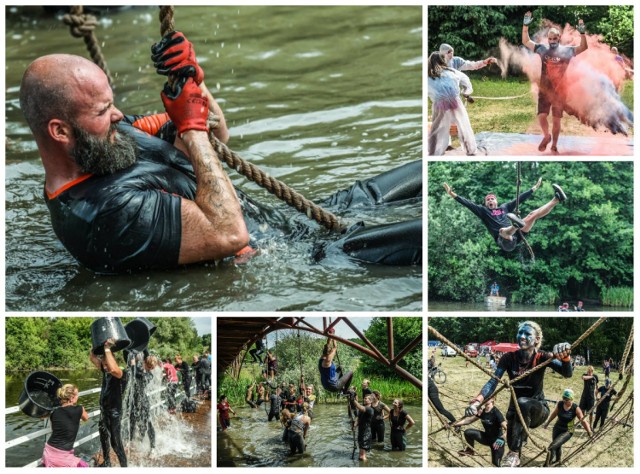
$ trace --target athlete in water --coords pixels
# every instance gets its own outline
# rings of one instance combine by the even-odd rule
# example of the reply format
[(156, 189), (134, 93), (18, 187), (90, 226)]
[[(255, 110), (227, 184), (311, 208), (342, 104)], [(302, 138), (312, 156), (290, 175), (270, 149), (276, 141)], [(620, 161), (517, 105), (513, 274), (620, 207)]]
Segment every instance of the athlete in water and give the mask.
[[(519, 229), (523, 236), (527, 235), (537, 220), (547, 215), (557, 204), (566, 200), (566, 196), (561, 187), (553, 183), (554, 198), (543, 206), (531, 212), (523, 220), (513, 213), (516, 207), (516, 199), (498, 206), (496, 194), (492, 193), (485, 195), (485, 205), (478, 205), (456, 194), (446, 182), (442, 184), (446, 192), (458, 202), (467, 208), (479, 218), (502, 250), (509, 252), (515, 249), (520, 239), (516, 233)], [(531, 189), (520, 194), (517, 202), (521, 203), (529, 199), (542, 183), (542, 177), (537, 182)]]
[[(491, 378), (472, 401), (465, 411), (465, 416), (472, 416), (477, 415), (480, 404), (492, 395), (498, 385), (498, 381), (506, 372), (510, 381), (550, 359), (554, 359), (547, 366), (567, 379), (573, 375), (573, 371), (570, 355), (570, 345), (566, 343), (560, 343), (555, 345), (552, 353), (540, 351), (543, 338), (542, 330), (538, 324), (532, 321), (525, 321), (519, 325), (516, 340), (519, 346), (518, 351), (505, 353), (501, 358), (494, 373), (497, 378)], [(535, 428), (543, 424), (550, 412), (543, 391), (545, 367), (531, 373), (513, 385), (516, 395), (518, 405), (526, 425), (530, 429)], [(507, 431), (507, 443), (509, 451), (502, 465), (504, 467), (517, 467), (520, 463), (520, 453), (527, 436), (516, 410), (512, 397), (506, 416), (508, 426)]]

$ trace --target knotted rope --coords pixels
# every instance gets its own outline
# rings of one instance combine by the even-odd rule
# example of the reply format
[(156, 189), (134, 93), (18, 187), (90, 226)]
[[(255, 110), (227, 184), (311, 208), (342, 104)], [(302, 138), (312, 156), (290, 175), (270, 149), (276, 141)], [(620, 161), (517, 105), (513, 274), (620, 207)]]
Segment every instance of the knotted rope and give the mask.
[[(215, 136), (212, 129), (210, 129), (209, 136), (210, 141), (219, 158), (231, 168), (266, 190), (300, 212), (329, 230), (341, 232), (346, 228), (334, 214), (317, 205), (284, 183), (272, 177), (256, 166), (248, 162), (231, 150)], [(175, 23), (173, 19), (174, 8), (170, 6), (161, 6), (159, 16), (161, 37), (175, 30)]]
[(88, 14), (83, 14), (83, 6), (70, 6), (70, 13), (64, 15), (63, 22), (70, 27), (70, 32), (72, 36), (78, 38), (82, 37), (93, 61), (104, 71), (108, 79), (109, 84), (113, 86), (113, 80), (107, 66), (106, 61), (102, 53), (101, 48), (94, 33), (96, 27), (98, 23), (95, 16)]

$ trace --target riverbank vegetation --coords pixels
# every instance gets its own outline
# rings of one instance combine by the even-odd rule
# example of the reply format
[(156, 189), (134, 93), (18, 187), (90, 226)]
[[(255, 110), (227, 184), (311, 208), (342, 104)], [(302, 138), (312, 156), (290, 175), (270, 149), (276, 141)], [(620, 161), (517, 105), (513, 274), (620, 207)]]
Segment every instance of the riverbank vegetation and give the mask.
[(435, 162), (428, 165), (429, 273), (429, 300), (439, 300), (473, 302), (481, 301), (494, 280), (501, 286), (500, 294), (515, 303), (536, 304), (557, 304), (567, 300), (575, 303), (579, 300), (613, 306), (632, 307), (633, 300), (633, 164), (628, 162), (525, 162), (521, 164), (521, 193), (531, 188), (541, 176), (543, 180), (541, 188), (528, 200), (520, 205), (521, 218), (553, 198), (552, 182), (560, 184), (568, 197), (567, 201), (556, 206), (549, 215), (538, 220), (527, 238), (535, 256), (535, 261), (523, 245), (511, 253), (501, 251), (480, 220), (445, 192), (441, 184), (447, 182), (455, 192), (478, 204), (483, 204), (486, 193), (496, 193), (499, 205), (515, 198), (517, 174), (515, 162)]
[[(294, 383), (298, 388), (301, 374), (305, 376), (305, 384), (313, 384), (317, 399), (322, 403), (332, 403), (339, 400), (336, 395), (323, 389), (320, 380), (317, 361), (327, 340), (303, 331), (289, 330), (277, 330), (278, 337), (270, 336), (275, 342), (268, 349), (275, 352), (278, 362), (278, 375), (275, 382)], [(419, 389), (382, 364), (346, 345), (338, 343), (338, 355), (334, 363), (345, 371), (354, 371), (352, 385), (356, 385), (359, 395), (362, 380), (367, 379), (371, 380), (371, 388), (381, 392), (383, 401), (389, 402), (394, 398), (401, 398), (405, 400), (420, 400), (422, 393)], [(267, 367), (253, 363), (248, 351), (256, 346), (251, 345), (245, 353), (243, 367), (237, 380), (226, 374), (218, 374), (218, 396), (225, 394), (233, 407), (244, 405), (247, 388), (250, 384), (265, 381), (261, 371)], [(422, 333), (422, 318), (405, 318), (395, 317), (393, 322), (396, 352), (400, 350), (416, 337)], [(364, 334), (383, 354), (387, 354), (386, 318), (372, 318), (371, 324)], [(422, 344), (419, 344), (398, 364), (420, 380), (422, 376)], [(350, 340), (367, 347), (360, 339), (355, 338)]]
[[(89, 359), (89, 352), (92, 346), (90, 325), (96, 319), (85, 317), (10, 317), (5, 319), (5, 368), (7, 372), (55, 369), (74, 369), (94, 368)], [(150, 340), (148, 348), (162, 357), (174, 357), (176, 353), (180, 353), (185, 361), (190, 363), (194, 354), (200, 354), (211, 347), (211, 334), (199, 337), (192, 319), (184, 317), (165, 317), (161, 318), (148, 318), (157, 328)], [(125, 324), (134, 319), (124, 317), (120, 319)], [(117, 357), (118, 362), (122, 363), (122, 357)]]

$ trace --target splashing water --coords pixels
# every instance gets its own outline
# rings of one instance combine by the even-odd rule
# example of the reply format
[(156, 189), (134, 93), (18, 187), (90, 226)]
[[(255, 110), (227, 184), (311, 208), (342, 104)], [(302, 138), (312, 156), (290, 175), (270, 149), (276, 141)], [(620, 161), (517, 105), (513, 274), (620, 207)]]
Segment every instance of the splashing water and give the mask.
[[(132, 366), (128, 375), (129, 379), (126, 387), (123, 402), (123, 418), (122, 435), (127, 451), (127, 455), (130, 467), (145, 467), (166, 466), (165, 459), (190, 459), (199, 457), (206, 449), (196, 441), (193, 428), (179, 415), (172, 415), (167, 412), (164, 404), (163, 395), (165, 391), (162, 382), (162, 368), (156, 367), (147, 374), (152, 376), (147, 378), (143, 384), (139, 382), (143, 379), (136, 378), (137, 372), (141, 370), (141, 366)], [(132, 434), (132, 424), (138, 425), (145, 422), (146, 414), (136, 404), (141, 396), (147, 396), (151, 407), (150, 416), (155, 432), (155, 446), (152, 450), (148, 433), (141, 439), (139, 428)]]
[[(580, 121), (596, 130), (604, 128), (614, 134), (621, 133), (628, 136), (629, 129), (633, 124), (633, 114), (622, 102), (619, 93), (627, 73), (624, 59), (620, 61), (607, 45), (602, 43), (597, 35), (587, 35), (588, 49), (572, 59), (560, 83), (556, 85), (556, 92), (565, 98), (566, 112), (577, 117)], [(502, 38), (499, 43), (501, 58), (498, 64), (501, 70), (502, 77), (506, 77), (510, 67), (520, 70), (527, 75), (531, 83), (531, 92), (537, 100), (541, 71), (541, 61), (540, 56), (523, 47), (515, 47)], [(561, 33), (561, 44), (575, 46), (580, 43), (580, 34), (568, 24)], [(543, 28), (531, 38), (537, 43), (547, 44), (546, 36), (549, 28), (555, 26), (545, 19)]]

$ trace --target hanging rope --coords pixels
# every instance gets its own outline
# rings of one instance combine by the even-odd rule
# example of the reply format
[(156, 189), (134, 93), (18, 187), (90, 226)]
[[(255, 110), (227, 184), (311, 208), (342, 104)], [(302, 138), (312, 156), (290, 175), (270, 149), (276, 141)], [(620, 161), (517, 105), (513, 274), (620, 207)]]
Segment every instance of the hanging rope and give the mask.
[(300, 329), (298, 328), (297, 338), (298, 342), (298, 350), (300, 369), (300, 371), (301, 379), (304, 374), (303, 367), (303, 361), (301, 347), (301, 342)]
[[(330, 231), (342, 232), (347, 227), (340, 222), (337, 216), (317, 205), (284, 183), (270, 176), (259, 168), (243, 159), (215, 137), (211, 128), (208, 135), (212, 145), (220, 160), (224, 161), (228, 166), (277, 197), (301, 213), (312, 219)], [(173, 19), (174, 8), (170, 6), (161, 6), (159, 17), (161, 25), (160, 31), (162, 37), (175, 29), (175, 23)]]
[(95, 16), (87, 14), (83, 14), (83, 6), (70, 6), (70, 13), (63, 15), (63, 22), (70, 27), (70, 32), (72, 36), (78, 38), (82, 37), (93, 61), (103, 70), (107, 77), (110, 85), (113, 86), (113, 81), (100, 47), (94, 32), (97, 25), (97, 20)]
[[(516, 162), (517, 166), (516, 196), (515, 214), (519, 217), (519, 201), (521, 182), (521, 161)], [(532, 261), (535, 261), (535, 255), (531, 247), (528, 243), (520, 228), (519, 230), (518, 228), (517, 233), (519, 237), (527, 249), (531, 257)]]

